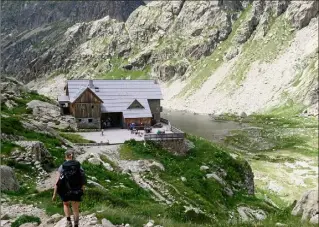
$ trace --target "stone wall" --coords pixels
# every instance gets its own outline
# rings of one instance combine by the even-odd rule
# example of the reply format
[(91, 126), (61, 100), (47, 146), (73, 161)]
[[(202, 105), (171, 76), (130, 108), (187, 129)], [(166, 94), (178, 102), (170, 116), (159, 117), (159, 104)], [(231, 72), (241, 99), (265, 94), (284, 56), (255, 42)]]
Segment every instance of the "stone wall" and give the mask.
[[(77, 127), (80, 129), (100, 129), (101, 127), (101, 122), (100, 118), (76, 118)], [(91, 120), (91, 122), (88, 121)]]
[(187, 153), (188, 149), (188, 147), (185, 141), (185, 139), (177, 139), (173, 140), (161, 140), (153, 141), (159, 144), (165, 149), (166, 149), (171, 152), (175, 154), (176, 155), (184, 155)]
[(154, 118), (158, 124), (160, 121), (160, 111), (161, 113), (160, 100), (158, 99), (149, 99), (148, 101), (150, 108), (151, 112), (154, 116)]

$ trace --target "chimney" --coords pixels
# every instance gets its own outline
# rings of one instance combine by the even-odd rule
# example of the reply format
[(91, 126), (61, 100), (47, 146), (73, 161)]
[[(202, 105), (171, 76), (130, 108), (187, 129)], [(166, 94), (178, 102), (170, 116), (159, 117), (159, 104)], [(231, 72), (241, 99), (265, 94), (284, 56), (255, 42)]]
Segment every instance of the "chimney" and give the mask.
[(90, 78), (88, 87), (92, 89), (94, 89), (93, 79), (92, 81)]

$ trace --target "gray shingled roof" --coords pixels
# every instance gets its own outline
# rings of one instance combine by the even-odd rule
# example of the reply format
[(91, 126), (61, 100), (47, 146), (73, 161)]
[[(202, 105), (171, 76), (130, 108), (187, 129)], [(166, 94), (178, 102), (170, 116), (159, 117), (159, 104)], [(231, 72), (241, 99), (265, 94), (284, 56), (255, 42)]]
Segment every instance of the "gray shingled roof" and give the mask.
[[(162, 99), (162, 95), (161, 90), (159, 84), (155, 84), (154, 80), (93, 80), (94, 87), (98, 87), (98, 91), (94, 89), (91, 89), (103, 102), (101, 110), (103, 112), (123, 112), (124, 117), (127, 118), (152, 117), (152, 115), (148, 104), (147, 99)], [(77, 98), (83, 91), (83, 89), (87, 88), (90, 80), (67, 80), (70, 100), (71, 102)], [(146, 109), (133, 109), (129, 110), (127, 109), (130, 105), (136, 98)]]

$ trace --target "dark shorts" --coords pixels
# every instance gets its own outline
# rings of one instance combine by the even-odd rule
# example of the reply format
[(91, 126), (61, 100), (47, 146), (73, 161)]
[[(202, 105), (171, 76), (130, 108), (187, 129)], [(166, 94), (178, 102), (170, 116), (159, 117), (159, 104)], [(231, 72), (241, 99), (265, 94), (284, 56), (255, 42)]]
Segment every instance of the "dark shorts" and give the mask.
[(74, 201), (78, 201), (78, 202), (82, 201), (83, 191), (79, 192), (81, 193), (74, 194), (60, 195), (59, 195), (62, 201), (65, 202)]

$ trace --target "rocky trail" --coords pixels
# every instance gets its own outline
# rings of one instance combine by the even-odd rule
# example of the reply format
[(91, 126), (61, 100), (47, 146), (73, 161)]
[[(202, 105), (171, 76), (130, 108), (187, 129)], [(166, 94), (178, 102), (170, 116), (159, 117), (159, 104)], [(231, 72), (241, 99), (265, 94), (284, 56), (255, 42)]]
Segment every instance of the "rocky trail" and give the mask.
[[(102, 163), (105, 168), (108, 168), (109, 172), (114, 170), (109, 164), (104, 162), (100, 159), (100, 155), (104, 155), (114, 162), (120, 165), (120, 169), (124, 172), (132, 172), (132, 178), (141, 186), (152, 191), (156, 197), (165, 202), (166, 200), (161, 194), (151, 187), (151, 182), (147, 182), (137, 173), (143, 172), (150, 167), (141, 160), (139, 161), (130, 161), (120, 160), (118, 151), (119, 147), (118, 145), (112, 145), (99, 147), (96, 146), (84, 148), (84, 153), (79, 154), (76, 158), (81, 163), (87, 159), (90, 163), (98, 165)], [(32, 205), (20, 204), (16, 204), (12, 205), (6, 202), (2, 202), (1, 207), (1, 227), (9, 227), (16, 218), (22, 215), (30, 215), (38, 217), (41, 219), (41, 223), (38, 227), (65, 227), (66, 223), (66, 218), (58, 214), (52, 215), (51, 217), (46, 214), (44, 210), (38, 208)], [(80, 227), (94, 226), (99, 227), (129, 227), (130, 224), (114, 225), (106, 219), (102, 219), (102, 223), (98, 225), (98, 221), (94, 213), (92, 214), (84, 215), (80, 215)], [(58, 173), (56, 170), (48, 173), (45, 178), (37, 184), (37, 191), (44, 191), (53, 188), (57, 179)], [(38, 226), (36, 223), (28, 223), (21, 226), (26, 227)], [(89, 179), (87, 183), (97, 186), (104, 187)], [(145, 224), (148, 226), (153, 226), (152, 222)], [(61, 210), (62, 208), (62, 202), (61, 204)]]

